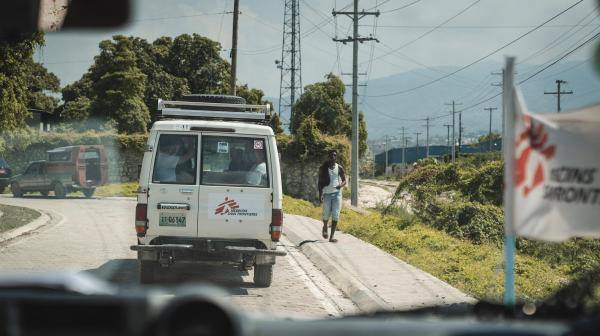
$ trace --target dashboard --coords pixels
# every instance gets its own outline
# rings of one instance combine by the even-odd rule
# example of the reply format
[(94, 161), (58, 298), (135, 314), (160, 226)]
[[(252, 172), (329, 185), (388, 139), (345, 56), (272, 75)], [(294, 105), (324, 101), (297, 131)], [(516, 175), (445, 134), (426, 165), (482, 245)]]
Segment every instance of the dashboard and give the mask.
[(546, 320), (520, 320), (495, 318), (485, 314), (452, 314), (445, 316), (426, 311), (400, 313), (368, 314), (338, 318), (315, 320), (301, 320), (244, 313), (236, 309), (226, 299), (227, 294), (218, 288), (202, 285), (190, 285), (178, 287), (174, 293), (171, 287), (168, 293), (159, 287), (145, 287), (116, 291), (108, 287), (78, 286), (72, 277), (59, 277), (49, 281), (7, 281), (0, 279), (0, 336), (55, 335), (195, 335), (271, 335), (275, 336), (314, 335), (487, 335), (597, 335), (600, 330), (600, 319), (585, 320), (574, 323)]

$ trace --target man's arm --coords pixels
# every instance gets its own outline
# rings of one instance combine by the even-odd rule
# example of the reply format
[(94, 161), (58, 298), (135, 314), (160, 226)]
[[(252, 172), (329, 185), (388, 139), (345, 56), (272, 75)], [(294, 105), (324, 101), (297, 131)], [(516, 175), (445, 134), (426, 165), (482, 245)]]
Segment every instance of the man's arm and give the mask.
[(341, 183), (336, 187), (338, 190), (345, 186), (346, 186), (346, 179), (345, 172), (342, 166), (338, 166), (339, 168), (339, 174), (341, 181)]
[(320, 167), (318, 173), (318, 186), (319, 198), (319, 202), (322, 202), (323, 200), (323, 194), (324, 182), (322, 179), (322, 167)]

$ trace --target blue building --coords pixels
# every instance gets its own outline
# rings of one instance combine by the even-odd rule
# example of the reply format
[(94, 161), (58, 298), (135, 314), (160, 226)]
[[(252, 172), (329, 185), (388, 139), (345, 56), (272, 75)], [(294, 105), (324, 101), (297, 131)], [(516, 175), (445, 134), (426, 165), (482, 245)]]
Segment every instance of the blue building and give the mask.
[[(491, 151), (489, 141), (479, 143), (460, 146), (460, 153), (465, 154), (473, 154), (500, 151), (502, 147), (502, 139), (491, 141)], [(418, 153), (416, 147), (405, 147), (406, 163), (410, 164), (426, 157), (426, 146), (418, 146)], [(429, 148), (429, 157), (439, 157), (447, 155), (451, 155), (451, 147), (440, 145), (431, 145)], [(388, 165), (397, 164), (402, 164), (403, 160), (402, 155), (402, 148), (395, 148), (388, 150)], [(385, 151), (374, 156), (376, 165), (380, 167), (385, 164)]]

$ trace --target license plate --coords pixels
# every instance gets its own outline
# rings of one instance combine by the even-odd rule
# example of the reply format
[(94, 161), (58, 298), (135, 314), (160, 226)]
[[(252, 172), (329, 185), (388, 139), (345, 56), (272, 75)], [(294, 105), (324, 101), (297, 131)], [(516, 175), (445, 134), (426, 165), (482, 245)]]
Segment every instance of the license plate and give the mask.
[(186, 218), (185, 214), (179, 213), (160, 213), (159, 220), (159, 226), (185, 227), (186, 225)]

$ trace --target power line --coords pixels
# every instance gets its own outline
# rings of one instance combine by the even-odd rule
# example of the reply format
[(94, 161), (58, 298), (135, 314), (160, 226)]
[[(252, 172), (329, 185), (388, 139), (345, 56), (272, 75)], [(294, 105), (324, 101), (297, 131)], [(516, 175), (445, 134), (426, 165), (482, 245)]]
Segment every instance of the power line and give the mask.
[(585, 41), (559, 58), (536, 72), (525, 79), (519, 82), (518, 84), (521, 84), (527, 81), (536, 76), (540, 73), (544, 71), (557, 63), (579, 49), (588, 44), (599, 37), (600, 37), (600, 32), (598, 33), (597, 33), (593, 36)]
[(404, 5), (400, 7), (393, 9), (380, 12), (382, 13), (389, 13), (404, 9), (405, 8), (409, 7), (423, 0), (416, 0), (412, 2)]
[(205, 13), (201, 13), (189, 15), (183, 15), (175, 16), (163, 17), (149, 18), (145, 18), (130, 20), (127, 22), (135, 22), (154, 21), (165, 20), (176, 19), (187, 18), (198, 17), (207, 16), (218, 15), (231, 14), (234, 12), (232, 11), (222, 11), (224, 12)]
[[(583, 25), (572, 34), (568, 36), (565, 36), (570, 32), (574, 30), (578, 26), (574, 26), (564, 32), (545, 46), (545, 47), (530, 55), (520, 60), (518, 64), (524, 63), (530, 59), (538, 56), (553, 48), (555, 46), (559, 44), (563, 41), (568, 40), (572, 36), (587, 26)], [(579, 24), (588, 18), (588, 17), (593, 14), (597, 12), (595, 10), (590, 12), (576, 23)], [(597, 14), (590, 22), (594, 20), (599, 15)], [(600, 25), (596, 25), (598, 28)]]
[(405, 43), (399, 47), (389, 52), (379, 56), (373, 60), (377, 60), (387, 56), (406, 47), (423, 38), (433, 32), (438, 28), (451, 21), (462, 14), (467, 11), (482, 0), (476, 0), (466, 7), (462, 9), (457, 13), (451, 17), (447, 19), (435, 27), (422, 34), (415, 38)]
[[(440, 30), (469, 29), (479, 29), (477, 30), (486, 29), (520, 29), (533, 28), (536, 26), (530, 25), (474, 25), (464, 25), (460, 26), (456, 25), (447, 25), (437, 28)], [(380, 28), (387, 28), (410, 29), (429, 29), (434, 28), (437, 26), (425, 25), (379, 25)], [(568, 28), (577, 27), (598, 26), (598, 24), (575, 24), (571, 25), (547, 25), (543, 28)], [(363, 24), (365, 25), (360, 25), (360, 27), (371, 27), (367, 24)], [(593, 11), (589, 13), (593, 15)]]
[[(562, 53), (564, 50), (568, 50), (576, 46), (580, 43), (585, 40), (591, 35), (593, 35), (596, 31), (600, 32), (600, 27), (597, 28), (587, 33), (582, 37), (561, 51)], [(543, 67), (548, 64), (552, 60), (549, 60), (536, 67), (536, 68), (528, 73), (532, 73)]]
[(365, 101), (363, 101), (363, 104), (367, 106), (372, 110), (377, 113), (394, 120), (405, 121), (414, 122), (418, 122), (426, 120), (422, 118), (420, 119), (418, 119), (402, 118), (390, 115), (381, 111), (377, 109), (369, 103)]
[(375, 95), (371, 95), (368, 97), (386, 97), (395, 95), (402, 94), (416, 90), (428, 86), (432, 84), (440, 81), (466, 69), (482, 61), (495, 54), (505, 48), (513, 44), (527, 36), (546, 24), (551, 21), (555, 19), (582, 2), (584, 0), (579, 0), (579, 1), (570, 6), (539, 25), (509, 42), (482, 57), (448, 74), (431, 81), (425, 83), (411, 88), (399, 91), (389, 93), (385, 94)]

